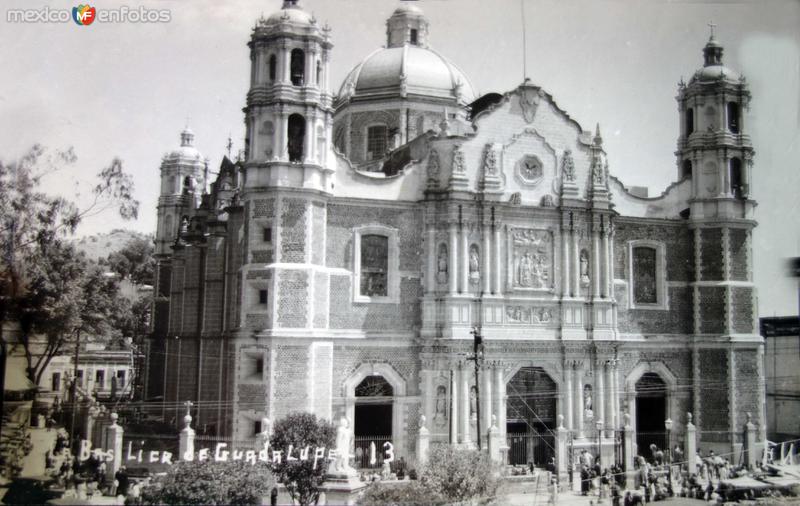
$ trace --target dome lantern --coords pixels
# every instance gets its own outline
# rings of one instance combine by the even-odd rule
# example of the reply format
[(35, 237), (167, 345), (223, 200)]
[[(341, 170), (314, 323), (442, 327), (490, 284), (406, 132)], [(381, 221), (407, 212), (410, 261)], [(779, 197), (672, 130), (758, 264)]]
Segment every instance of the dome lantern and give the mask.
[(427, 48), (428, 46), (428, 32), (429, 24), (423, 12), (416, 6), (405, 3), (397, 8), (392, 15), (386, 22), (387, 28), (387, 47), (392, 48), (407, 45), (417, 46)]

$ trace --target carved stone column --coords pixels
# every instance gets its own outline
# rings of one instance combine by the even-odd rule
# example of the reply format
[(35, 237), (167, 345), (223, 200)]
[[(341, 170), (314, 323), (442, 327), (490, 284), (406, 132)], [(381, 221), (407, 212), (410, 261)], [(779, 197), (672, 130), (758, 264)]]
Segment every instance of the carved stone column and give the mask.
[(604, 372), (606, 376), (607, 389), (608, 391), (606, 398), (606, 417), (605, 421), (606, 433), (608, 437), (613, 436), (613, 431), (616, 427), (616, 418), (615, 403), (616, 389), (613, 377), (613, 360), (604, 361)]
[(575, 410), (574, 414), (575, 418), (575, 423), (576, 437), (580, 438), (584, 438), (583, 425), (583, 377), (582, 364), (580, 361), (576, 361), (574, 371), (574, 384)]
[(602, 421), (604, 425), (608, 423), (605, 417), (605, 407), (606, 395), (604, 377), (604, 362), (600, 359), (596, 364), (596, 371), (595, 375), (596, 379), (596, 386), (597, 392), (595, 396), (595, 404), (593, 408), (595, 412), (596, 421)]
[(426, 293), (431, 294), (436, 291), (436, 271), (437, 255), (436, 232), (435, 225), (429, 223), (427, 232), (428, 252), (427, 264), (426, 281), (425, 285)]
[(457, 381), (458, 370), (455, 366), (451, 369), (450, 392), (450, 441), (452, 445), (458, 442), (458, 417), (459, 409)]
[(609, 298), (610, 274), (610, 261), (609, 238), (607, 230), (601, 231), (602, 237), (603, 270), (602, 283), (602, 294), (603, 298)]
[(492, 424), (492, 385), (492, 371), (490, 367), (484, 367), (481, 372), (482, 376), (481, 394), (482, 396), (481, 403), (482, 413), (481, 415), (482, 439), (487, 433)]
[(281, 46), (282, 57), (278, 59), (281, 66), (281, 76), (283, 83), (290, 83), (291, 81), (290, 71), (291, 63), (291, 49), (287, 46)]
[(494, 288), (493, 293), (496, 295), (501, 295), (503, 291), (502, 288), (502, 273), (503, 263), (501, 255), (501, 226), (497, 224), (494, 229), (494, 261), (495, 267), (492, 278), (494, 282)]
[(449, 242), (448, 251), (449, 255), (448, 276), (449, 291), (450, 295), (454, 295), (457, 293), (458, 251), (457, 237), (458, 233), (457, 225), (455, 223), (451, 223), (449, 227)]
[(573, 268), (572, 273), (572, 292), (574, 297), (579, 297), (581, 292), (580, 291), (580, 258), (579, 235), (574, 229), (571, 234), (573, 254), (572, 259)]
[(592, 278), (592, 288), (593, 298), (599, 298), (600, 294), (601, 276), (600, 240), (600, 233), (595, 229), (592, 233), (593, 260), (592, 273), (591, 280)]
[(304, 140), (304, 148), (303, 160), (307, 163), (313, 163), (314, 159), (314, 138), (315, 128), (314, 113), (310, 112), (306, 118), (306, 130)]
[(506, 431), (506, 387), (503, 368), (501, 364), (495, 364), (495, 393), (496, 391), (495, 401), (497, 416), (497, 424), (501, 437), (501, 444), (505, 447)]
[(566, 419), (567, 429), (572, 430), (574, 429), (573, 416), (574, 403), (573, 396), (573, 362), (568, 360), (569, 361), (565, 361), (564, 370), (566, 397)]
[(470, 371), (467, 364), (462, 364), (460, 368), (460, 404), (461, 410), (459, 414), (461, 428), (459, 438), (459, 442), (466, 444), (471, 444), (470, 429), (471, 408), (470, 395)]
[(469, 292), (469, 232), (469, 228), (467, 224), (463, 224), (460, 230), (461, 236), (461, 241), (459, 269), (460, 288), (460, 292), (464, 294)]
[(275, 147), (275, 151), (277, 154), (279, 160), (284, 161), (288, 161), (288, 113), (282, 107), (277, 114), (277, 123), (275, 126), (278, 137), (278, 141)]
[[(482, 268), (482, 286), (484, 293), (490, 293), (492, 285), (491, 282), (491, 234), (491, 228), (489, 223), (485, 223), (483, 227), (483, 249), (482, 253), (483, 257)], [(484, 426), (488, 429), (489, 425), (488, 424)]]

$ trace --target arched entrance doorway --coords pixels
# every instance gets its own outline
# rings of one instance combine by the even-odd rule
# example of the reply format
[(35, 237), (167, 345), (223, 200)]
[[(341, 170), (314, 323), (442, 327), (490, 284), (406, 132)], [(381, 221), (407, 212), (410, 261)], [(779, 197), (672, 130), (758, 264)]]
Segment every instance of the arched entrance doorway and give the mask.
[[(362, 468), (379, 466), (382, 462), (383, 444), (388, 441), (392, 442), (393, 426), (393, 406), (394, 390), (390, 383), (381, 375), (372, 375), (363, 379), (355, 388), (354, 435), (354, 448), (357, 466)], [(376, 463), (370, 467), (370, 443), (375, 444)]]
[(635, 385), (636, 403), (636, 431), (638, 454), (650, 461), (655, 459), (649, 447), (654, 444), (663, 451), (667, 446), (666, 433), (664, 423), (668, 416), (667, 396), (668, 388), (664, 380), (657, 373), (649, 372), (642, 375)]
[(509, 464), (514, 465), (532, 463), (539, 467), (545, 467), (555, 454), (553, 431), (556, 426), (556, 401), (558, 393), (557, 385), (549, 375), (540, 367), (522, 367), (512, 378), (507, 385), (506, 418), (507, 443), (509, 447)]

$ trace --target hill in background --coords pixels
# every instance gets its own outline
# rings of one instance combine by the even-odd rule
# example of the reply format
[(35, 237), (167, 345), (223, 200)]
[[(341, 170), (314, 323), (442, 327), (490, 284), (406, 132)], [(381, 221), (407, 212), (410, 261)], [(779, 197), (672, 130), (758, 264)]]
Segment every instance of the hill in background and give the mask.
[(145, 239), (152, 240), (152, 235), (142, 233), (130, 230), (119, 229), (115, 229), (108, 233), (102, 233), (74, 239), (72, 243), (77, 249), (85, 253), (88, 258), (95, 260), (106, 257), (110, 254), (120, 250), (124, 247), (133, 239)]

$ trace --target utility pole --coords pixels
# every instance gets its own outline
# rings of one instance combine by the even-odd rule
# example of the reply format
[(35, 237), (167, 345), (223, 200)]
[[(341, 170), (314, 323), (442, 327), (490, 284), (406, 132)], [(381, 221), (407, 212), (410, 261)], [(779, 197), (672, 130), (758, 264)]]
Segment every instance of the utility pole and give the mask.
[(475, 325), (471, 331), (473, 338), (473, 354), (466, 359), (474, 361), (475, 373), (476, 414), (477, 447), (480, 451), (482, 449), (481, 440), (481, 416), (480, 393), (480, 368), (483, 363), (484, 357), (484, 348), (480, 325)]

